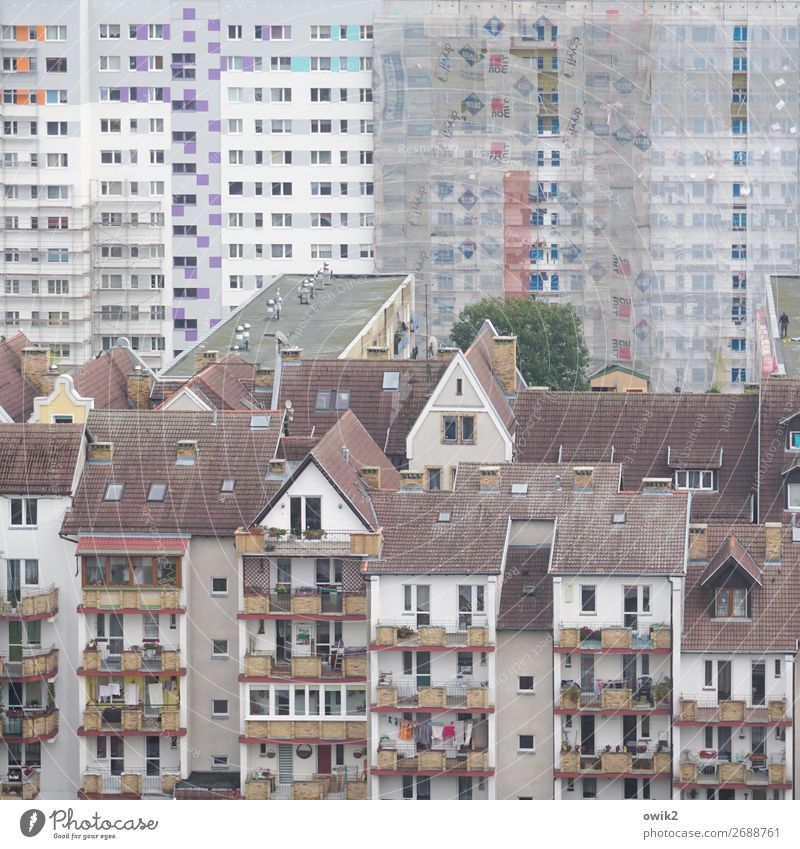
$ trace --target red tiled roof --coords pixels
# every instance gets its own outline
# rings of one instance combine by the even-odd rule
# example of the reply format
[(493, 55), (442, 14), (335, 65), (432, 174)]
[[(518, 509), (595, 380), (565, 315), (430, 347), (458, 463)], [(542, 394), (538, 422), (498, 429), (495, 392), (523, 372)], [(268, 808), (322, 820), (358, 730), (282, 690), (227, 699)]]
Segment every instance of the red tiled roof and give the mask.
[(750, 503), (756, 484), (758, 461), (758, 396), (753, 394), (734, 395), (706, 394), (575, 393), (527, 390), (517, 397), (516, 458), (528, 462), (593, 462), (612, 459), (623, 463), (623, 485), (625, 489), (638, 489), (644, 477), (672, 477), (673, 469), (668, 463), (668, 448), (673, 458), (686, 454), (692, 462), (705, 457), (707, 467), (723, 448), (722, 466), (718, 473), (720, 491), (712, 493), (694, 493), (692, 501), (693, 520), (749, 520)]
[(256, 366), (247, 362), (235, 353), (229, 353), (216, 362), (207, 366), (182, 385), (196, 393), (213, 408), (220, 410), (247, 410), (271, 404), (271, 392), (258, 399), (253, 393), (253, 382)]
[[(407, 435), (447, 367), (447, 362), (435, 360), (330, 360), (319, 359), (305, 361), (282, 368), (279, 407), (283, 407), (287, 399), (292, 402), (292, 417), (288, 424), (288, 435), (293, 436), (318, 436), (327, 432), (343, 413), (335, 410), (320, 411), (315, 409), (318, 390), (338, 390), (351, 392), (349, 406), (380, 449), (390, 457), (405, 457)], [(388, 372), (399, 372), (399, 389), (383, 390), (384, 374)]]
[(127, 385), (127, 377), (133, 372), (134, 366), (140, 363), (133, 351), (125, 347), (115, 347), (102, 352), (77, 370), (73, 376), (75, 389), (83, 396), (94, 398), (94, 410), (128, 410), (131, 406), (128, 398)]
[(14, 422), (23, 423), (29, 419), (33, 410), (33, 399), (39, 394), (28, 380), (22, 376), (21, 365), (22, 349), (33, 345), (23, 333), (19, 332), (6, 339), (0, 339), (0, 405)]
[(77, 555), (98, 553), (113, 554), (146, 553), (170, 555), (184, 555), (187, 547), (187, 539), (177, 537), (108, 537), (86, 536), (81, 535), (78, 540), (76, 551)]
[(780, 521), (784, 510), (784, 482), (780, 474), (787, 471), (797, 460), (798, 452), (787, 450), (788, 433), (790, 421), (800, 408), (800, 379), (773, 378), (763, 382), (761, 389), (760, 455), (759, 517), (761, 521)]
[(492, 365), (493, 339), (497, 334), (490, 321), (486, 321), (467, 350), (465, 355), (477, 378), (490, 400), (495, 410), (508, 431), (512, 433), (514, 424), (514, 412), (508, 399), (493, 372)]
[(709, 524), (706, 530), (708, 552), (717, 551), (733, 534), (762, 571), (763, 585), (754, 584), (751, 588), (751, 619), (714, 619), (714, 594), (702, 581), (707, 565), (706, 561), (690, 563), (686, 581), (682, 648), (687, 651), (795, 652), (800, 634), (800, 543), (792, 542), (792, 527), (787, 524), (782, 527), (781, 562), (779, 566), (765, 564), (765, 530), (763, 525), (733, 524)]
[(53, 424), (0, 424), (0, 492), (21, 495), (70, 495), (83, 439), (83, 425)]
[[(61, 533), (72, 534), (190, 533), (209, 536), (233, 534), (236, 528), (250, 524), (278, 487), (278, 482), (267, 479), (268, 463), (275, 455), (281, 429), (281, 414), (273, 411), (269, 428), (251, 427), (251, 415), (244, 412), (94, 411), (89, 414), (87, 430), (93, 441), (114, 443), (113, 460), (107, 464), (86, 463), (74, 500), (74, 510), (65, 517)], [(182, 440), (197, 441), (198, 461), (192, 465), (176, 464), (176, 444)], [(151, 483), (166, 483), (168, 487), (164, 501), (147, 501)], [(125, 483), (121, 501), (105, 501), (107, 484)], [(221, 484), (227, 478), (235, 481), (233, 493), (221, 493)]]

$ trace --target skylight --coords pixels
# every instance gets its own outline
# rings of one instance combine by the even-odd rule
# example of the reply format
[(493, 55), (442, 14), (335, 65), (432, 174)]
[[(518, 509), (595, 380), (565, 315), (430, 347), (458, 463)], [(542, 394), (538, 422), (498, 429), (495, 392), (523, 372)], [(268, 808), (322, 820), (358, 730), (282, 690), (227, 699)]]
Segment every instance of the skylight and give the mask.
[(167, 490), (167, 484), (163, 483), (151, 483), (149, 489), (147, 497), (147, 502), (162, 502), (165, 498)]
[(626, 522), (626, 513), (622, 512), (618, 513), (614, 513), (612, 517), (612, 523), (617, 524), (622, 524)]
[(250, 423), (250, 427), (253, 429), (267, 429), (270, 425), (271, 417), (267, 415), (260, 414), (251, 416)]
[(109, 501), (119, 501), (121, 500), (124, 488), (124, 483), (109, 483), (106, 488), (104, 500)]
[(449, 511), (441, 511), (438, 515), (438, 522), (446, 523), (451, 521), (452, 513)]
[(230, 493), (234, 491), (235, 485), (235, 479), (226, 479), (222, 481), (222, 482), (220, 491), (224, 493)]
[(386, 371), (383, 376), (383, 390), (399, 390), (399, 380), (400, 374), (396, 371)]
[(512, 484), (511, 491), (512, 495), (526, 495), (528, 492), (528, 483), (518, 483)]

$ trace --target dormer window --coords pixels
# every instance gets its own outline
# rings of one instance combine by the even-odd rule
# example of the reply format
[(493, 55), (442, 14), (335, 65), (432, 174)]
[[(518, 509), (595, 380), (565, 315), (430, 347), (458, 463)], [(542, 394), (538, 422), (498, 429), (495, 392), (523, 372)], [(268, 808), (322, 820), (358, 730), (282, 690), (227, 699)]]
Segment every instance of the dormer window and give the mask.
[(749, 600), (748, 593), (748, 589), (744, 587), (718, 587), (715, 591), (715, 612), (714, 614), (716, 618), (740, 619), (748, 618), (748, 604)]
[(800, 450), (800, 430), (791, 430), (789, 433), (789, 450)]
[(674, 489), (682, 491), (712, 491), (715, 489), (714, 480), (714, 470), (679, 470), (675, 472), (674, 485)]

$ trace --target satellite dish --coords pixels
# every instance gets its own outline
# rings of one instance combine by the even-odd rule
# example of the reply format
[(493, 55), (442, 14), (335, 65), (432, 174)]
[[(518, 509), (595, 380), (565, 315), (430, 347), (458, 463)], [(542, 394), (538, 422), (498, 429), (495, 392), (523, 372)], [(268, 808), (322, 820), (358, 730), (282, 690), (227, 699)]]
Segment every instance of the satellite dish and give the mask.
[(284, 405), (287, 410), (291, 410), (293, 407), (292, 401), (290, 399), (286, 399), (284, 403)]

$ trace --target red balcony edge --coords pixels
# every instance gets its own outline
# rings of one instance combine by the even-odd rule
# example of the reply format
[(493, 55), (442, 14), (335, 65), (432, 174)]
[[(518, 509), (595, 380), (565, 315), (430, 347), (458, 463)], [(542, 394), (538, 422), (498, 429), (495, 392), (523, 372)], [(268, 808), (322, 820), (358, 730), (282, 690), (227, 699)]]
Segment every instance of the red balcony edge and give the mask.
[(246, 744), (259, 744), (266, 743), (276, 745), (291, 743), (292, 745), (307, 744), (324, 745), (333, 744), (337, 745), (350, 744), (362, 746), (367, 744), (367, 738), (329, 738), (285, 737), (278, 738), (268, 737), (252, 737), (241, 735), (239, 737), (239, 743)]
[(83, 677), (111, 677), (115, 676), (136, 677), (181, 677), (187, 675), (187, 670), (184, 666), (177, 670), (163, 671), (139, 670), (88, 670), (81, 666), (76, 669), (76, 675)]
[(180, 737), (187, 735), (187, 728), (182, 728), (170, 731), (146, 729), (140, 730), (114, 730), (110, 729), (106, 730), (87, 730), (81, 725), (77, 730), (77, 736), (86, 737), (93, 737), (110, 736), (125, 737), (129, 736), (134, 737), (150, 736), (169, 737), (176, 736)]
[(59, 730), (57, 727), (54, 731), (46, 735), (39, 735), (31, 737), (4, 737), (0, 734), (0, 743), (12, 744), (10, 743), (30, 744), (40, 742), (45, 742), (53, 739), (59, 734)]
[(388, 645), (370, 644), (369, 650), (374, 652), (389, 651), (414, 651), (437, 652), (461, 652), (459, 653), (471, 652), (490, 653), (496, 650), (494, 645), (488, 646), (473, 646), (469, 645), (459, 646), (423, 645), (411, 645), (400, 644)]
[(756, 789), (773, 790), (777, 789), (784, 790), (791, 789), (792, 785), (790, 781), (779, 784), (757, 784), (735, 783), (709, 782), (698, 783), (694, 782), (682, 782), (678, 779), (672, 781), (674, 787), (682, 789), (705, 789), (709, 788), (730, 789), (751, 790)]
[(0, 681), (6, 681), (18, 683), (33, 683), (44, 680), (49, 680), (56, 677), (58, 674), (58, 666), (56, 669), (51, 672), (45, 674), (30, 676), (18, 676), (5, 674), (0, 676)]
[(12, 614), (4, 614), (0, 615), (0, 621), (33, 621), (51, 619), (55, 618), (58, 614), (59, 611), (57, 607), (54, 611), (48, 611), (43, 613), (23, 615), (18, 613)]
[(776, 727), (791, 727), (793, 723), (791, 719), (767, 721), (745, 720), (738, 721), (724, 720), (692, 720), (678, 719), (673, 722), (674, 726), (693, 727), (703, 727), (711, 725), (725, 727), (756, 726), (754, 725)]
[(155, 613), (163, 615), (182, 615), (186, 614), (187, 607), (169, 608), (152, 608), (90, 607), (82, 605), (78, 605), (76, 609), (79, 614), (97, 614), (113, 612), (119, 614), (132, 614)]
[(463, 706), (431, 707), (395, 706), (391, 705), (387, 706), (383, 706), (371, 705), (369, 711), (377, 713), (404, 713), (409, 712), (414, 713), (418, 712), (431, 713), (449, 713), (453, 712), (477, 714), (491, 714), (495, 712), (494, 706), (480, 708)]

